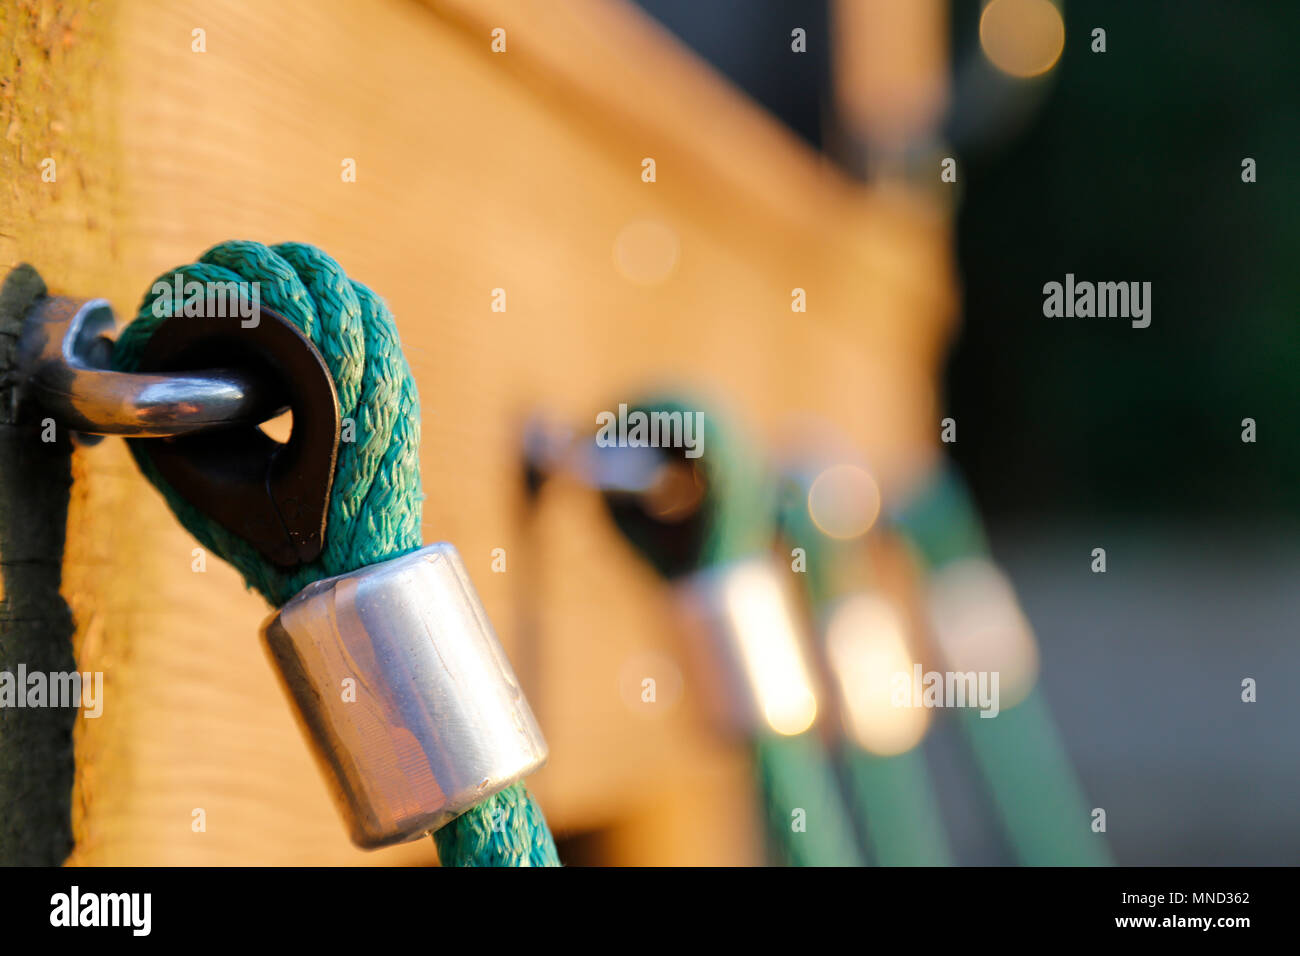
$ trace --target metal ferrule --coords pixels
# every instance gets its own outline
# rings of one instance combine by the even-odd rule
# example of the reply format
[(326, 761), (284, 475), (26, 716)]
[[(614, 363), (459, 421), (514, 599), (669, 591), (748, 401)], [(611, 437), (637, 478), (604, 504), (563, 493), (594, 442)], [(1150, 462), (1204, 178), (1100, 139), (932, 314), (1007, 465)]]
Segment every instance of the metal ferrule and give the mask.
[(688, 623), (687, 646), (714, 717), (725, 730), (750, 737), (763, 733), (798, 734), (812, 727), (818, 712), (816, 684), (806, 647), (805, 628), (792, 597), (788, 573), (769, 556), (757, 556), (690, 575), (677, 584), (678, 596)]
[(1039, 658), (1036, 640), (1007, 576), (987, 558), (978, 556), (950, 562), (931, 574), (927, 588), (926, 603), (932, 635), (946, 666), (957, 673), (998, 674), (1002, 708), (1008, 708), (1028, 695), (1037, 678)]
[(547, 746), (454, 546), (439, 542), (399, 558), (309, 585), (264, 624), (263, 637), (308, 738), (330, 782), (355, 844), (374, 848), (419, 838), (541, 766), (547, 758)]

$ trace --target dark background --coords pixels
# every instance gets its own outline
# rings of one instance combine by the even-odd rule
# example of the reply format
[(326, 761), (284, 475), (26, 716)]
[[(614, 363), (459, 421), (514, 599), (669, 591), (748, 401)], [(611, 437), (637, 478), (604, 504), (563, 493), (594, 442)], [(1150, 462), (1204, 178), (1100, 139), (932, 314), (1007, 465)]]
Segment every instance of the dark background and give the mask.
[[(968, 92), (958, 87), (947, 126), (961, 168), (956, 237), (964, 292), (962, 325), (947, 373), (948, 411), (960, 421), (955, 453), (987, 512), (1047, 514), (1096, 510), (1189, 515), (1300, 515), (1300, 377), (1299, 271), (1300, 235), (1300, 74), (1292, 44), (1300, 34), (1300, 4), (1209, 0), (1091, 2), (1065, 5), (1067, 39), (1062, 59), (1046, 79), (1008, 83), (1050, 88), (1042, 103), (1010, 129), (972, 134)], [(831, 95), (829, 13), (824, 0), (641, 0), (640, 5), (816, 148), (837, 142)], [(1069, 273), (1094, 281), (1151, 281), (1154, 306), (1152, 327), (1138, 331), (1119, 321), (1043, 318), (1042, 286)], [(957, 1), (952, 8), (952, 58), (960, 65), (978, 53), (978, 3)], [(808, 54), (789, 56), (789, 34), (794, 25), (808, 30)], [(1258, 422), (1258, 443), (1242, 444), (1240, 421), (1249, 416)], [(1107, 29), (1108, 53), (1090, 53), (1092, 27)], [(1257, 160), (1258, 183), (1241, 182), (1241, 159)]]
[[(1300, 857), (1300, 649), (1300, 399), (1297, 255), (1300, 251), (1300, 68), (1294, 63), (1300, 4), (1207, 0), (1064, 3), (1067, 44), (1058, 65), (1043, 79), (979, 82), (978, 2), (952, 4), (953, 106), (942, 133), (960, 168), (956, 228), (963, 312), (943, 384), (960, 439), (951, 449), (986, 515), (995, 556), (1009, 569), (1044, 650), (1042, 681), (1091, 802), (1107, 808), (1112, 849), (1123, 864), (1295, 864)], [(844, 156), (831, 97), (830, 13), (822, 0), (640, 0), (641, 6), (806, 140), (859, 175), (870, 175)], [(926, 743), (961, 863), (1008, 862), (949, 734), (937, 733)], [(1044, 318), (1042, 286), (1069, 273), (1080, 280), (1152, 282), (1152, 324), (1136, 330), (1124, 319)], [(789, 33), (797, 25), (808, 31), (808, 54), (789, 56)], [(1108, 574), (1090, 573), (1091, 549), (1107, 548)], [(1258, 704), (1240, 702), (1242, 677), (1259, 682)], [(1107, 30), (1107, 53), (1091, 53), (1091, 29)], [(1241, 419), (1257, 420), (1257, 443), (1241, 442)], [(1241, 182), (1242, 158), (1257, 160), (1257, 183)]]

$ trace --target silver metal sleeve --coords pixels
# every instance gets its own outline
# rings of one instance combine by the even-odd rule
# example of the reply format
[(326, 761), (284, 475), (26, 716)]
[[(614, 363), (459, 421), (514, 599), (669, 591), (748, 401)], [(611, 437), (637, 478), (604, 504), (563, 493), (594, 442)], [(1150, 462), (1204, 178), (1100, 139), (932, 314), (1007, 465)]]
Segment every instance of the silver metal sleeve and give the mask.
[(765, 554), (698, 572), (677, 583), (677, 597), (686, 622), (686, 644), (713, 720), (725, 731), (748, 737), (761, 733), (798, 734), (813, 726), (818, 710), (817, 684), (807, 647), (806, 626), (796, 606), (787, 572)]
[(543, 737), (454, 546), (438, 542), (405, 556), (309, 585), (264, 624), (263, 638), (306, 734), (330, 782), (355, 844), (372, 849), (418, 838), (543, 765), (548, 753)]

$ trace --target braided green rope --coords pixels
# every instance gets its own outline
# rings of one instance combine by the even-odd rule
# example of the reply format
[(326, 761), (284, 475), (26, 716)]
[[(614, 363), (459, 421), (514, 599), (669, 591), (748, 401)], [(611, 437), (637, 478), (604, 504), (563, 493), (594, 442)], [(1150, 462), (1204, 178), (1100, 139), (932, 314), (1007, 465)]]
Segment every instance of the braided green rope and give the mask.
[[(614, 521), (635, 547), (664, 578), (673, 579), (765, 553), (775, 534), (776, 488), (759, 457), (717, 415), (705, 413), (701, 458), (697, 459), (707, 488), (700, 515), (702, 526), (694, 553), (685, 558), (665, 552), (658, 541), (654, 524), (634, 517), (634, 511), (613, 512)], [(798, 866), (864, 866), (830, 758), (815, 729), (793, 736), (763, 734), (753, 744), (763, 815), (778, 857)], [(642, 402), (628, 411), (693, 414), (704, 406), (678, 399)], [(805, 828), (798, 829), (797, 810), (803, 810)]]
[[(131, 450), (144, 475), (158, 488), (181, 523), (207, 548), (230, 563), (274, 606), (281, 606), (310, 582), (349, 572), (420, 548), (422, 499), (418, 457), (420, 424), (417, 388), (401, 348), (393, 315), (382, 299), (367, 287), (348, 278), (340, 265), (319, 249), (299, 242), (269, 246), (249, 241), (229, 241), (211, 248), (196, 262), (167, 272), (144, 299), (137, 315), (118, 338), (113, 363), (122, 371), (135, 371), (149, 338), (167, 316), (182, 314), (183, 302), (174, 298), (173, 274), (201, 283), (257, 283), (261, 303), (285, 317), (320, 350), (336, 385), (341, 419), (354, 421), (357, 441), (341, 443), (328, 510), (324, 546), (317, 560), (288, 571), (271, 565), (252, 545), (215, 523), (168, 485), (151, 462), (149, 440), (131, 440)], [(520, 782), (448, 823), (435, 837), (444, 865), (479, 866), (521, 865), (558, 866), (556, 849), (539, 810)]]
[(443, 866), (490, 867), (546, 866), (551, 867), (560, 865), (554, 841), (540, 809), (522, 783), (516, 783), (486, 800), (435, 832), (434, 839)]
[[(952, 864), (944, 826), (929, 769), (919, 748), (888, 756), (872, 754), (846, 736), (840, 748), (842, 767), (852, 801), (852, 808), (873, 862), (882, 866), (948, 866)], [(823, 629), (837, 602), (869, 585), (860, 579), (864, 572), (869, 576), (860, 542), (831, 539), (813, 522), (807, 502), (807, 480), (792, 480), (781, 490), (780, 523), (788, 544), (804, 548), (808, 567), (803, 576), (811, 612)]]
[[(1004, 830), (1022, 864), (1033, 866), (1108, 866), (1112, 859), (1103, 837), (1091, 831), (1086, 800), (1041, 690), (1033, 688), (1026, 698), (986, 721), (973, 709), (962, 709), (958, 721), (992, 796)], [(935, 570), (955, 560), (988, 554), (987, 540), (979, 514), (960, 475), (950, 466), (939, 469), (892, 520), (907, 538), (928, 570)]]

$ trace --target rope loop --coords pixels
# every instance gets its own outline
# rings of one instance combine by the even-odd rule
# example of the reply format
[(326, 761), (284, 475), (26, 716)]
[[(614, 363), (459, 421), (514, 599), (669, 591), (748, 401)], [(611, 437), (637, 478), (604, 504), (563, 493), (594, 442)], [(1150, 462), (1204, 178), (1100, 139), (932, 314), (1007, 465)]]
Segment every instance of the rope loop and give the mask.
[[(160, 491), (181, 523), (208, 549), (236, 567), (248, 584), (278, 608), (313, 581), (349, 572), (420, 548), (422, 495), (419, 466), (420, 414), (416, 384), (401, 347), (393, 314), (382, 299), (366, 286), (349, 278), (337, 262), (315, 246), (293, 242), (270, 245), (236, 239), (212, 247), (196, 261), (160, 275), (117, 341), (113, 364), (121, 371), (135, 371), (151, 334), (169, 317), (184, 314), (187, 290), (211, 288), (210, 283), (238, 283), (241, 290), (256, 282), (257, 299), (292, 323), (318, 348), (335, 382), (343, 431), (328, 509), (324, 547), (316, 561), (291, 569), (276, 568), (247, 542), (218, 524), (168, 486), (150, 460), (150, 439), (131, 440), (130, 448), (142, 472)], [(554, 844), (538, 806), (519, 782), (459, 816), (436, 834), (444, 866), (558, 865)]]
[(294, 324), (320, 351), (335, 382), (345, 434), (339, 450), (322, 554), (312, 563), (288, 570), (273, 567), (247, 542), (226, 530), (176, 493), (152, 466), (149, 438), (129, 442), (140, 469), (163, 495), (181, 522), (204, 546), (233, 565), (273, 606), (280, 606), (310, 582), (350, 571), (420, 548), (422, 500), (418, 457), (420, 426), (418, 394), (397, 333), (393, 315), (382, 299), (367, 287), (348, 278), (339, 264), (321, 250), (299, 242), (269, 246), (249, 241), (229, 241), (207, 250), (196, 263), (181, 266), (159, 277), (117, 342), (113, 364), (122, 371), (135, 371), (150, 336), (170, 316), (185, 313), (176, 293), (217, 283), (257, 284), (259, 300)]

